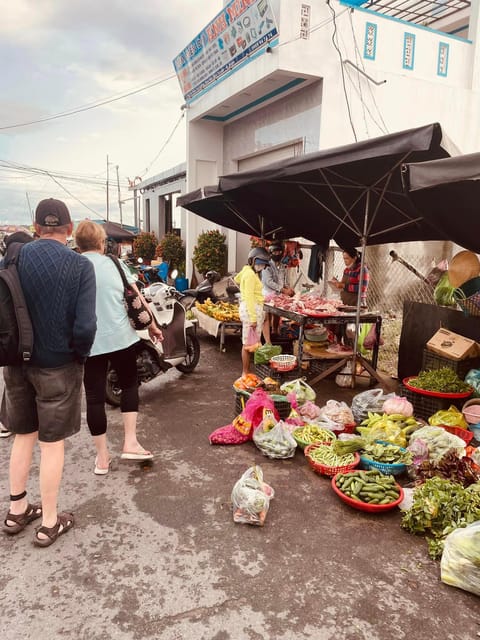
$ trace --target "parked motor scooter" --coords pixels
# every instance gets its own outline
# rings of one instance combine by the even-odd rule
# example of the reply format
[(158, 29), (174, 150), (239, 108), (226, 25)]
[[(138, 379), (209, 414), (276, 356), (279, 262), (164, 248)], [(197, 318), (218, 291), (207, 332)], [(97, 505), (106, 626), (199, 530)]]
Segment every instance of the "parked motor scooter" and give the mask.
[[(186, 318), (186, 310), (179, 300), (180, 294), (175, 288), (162, 283), (155, 283), (143, 291), (155, 320), (162, 331), (164, 339), (155, 343), (150, 339), (148, 330), (137, 331), (140, 340), (137, 344), (137, 372), (139, 384), (147, 382), (174, 367), (183, 373), (187, 374), (193, 372), (199, 362), (200, 354), (200, 345), (196, 335), (195, 324)], [(118, 385), (118, 378), (115, 370), (110, 365), (107, 373), (106, 394), (107, 402), (114, 406), (120, 406), (121, 391)]]
[(145, 286), (148, 286), (156, 282), (167, 283), (168, 266), (165, 262), (158, 265), (153, 266), (149, 265), (143, 265), (143, 258), (138, 258), (137, 262), (138, 264), (138, 270), (140, 277), (143, 281)]
[(214, 284), (221, 280), (221, 275), (217, 272), (212, 270), (205, 273), (205, 279), (194, 289), (188, 289), (182, 292), (183, 294), (181, 301), (188, 311), (194, 304), (197, 301), (202, 304), (209, 298), (214, 303), (221, 301), (227, 301), (233, 303), (238, 302), (237, 294), (239, 294), (239, 290), (238, 286), (234, 284), (226, 287), (227, 297), (218, 297), (214, 291)]

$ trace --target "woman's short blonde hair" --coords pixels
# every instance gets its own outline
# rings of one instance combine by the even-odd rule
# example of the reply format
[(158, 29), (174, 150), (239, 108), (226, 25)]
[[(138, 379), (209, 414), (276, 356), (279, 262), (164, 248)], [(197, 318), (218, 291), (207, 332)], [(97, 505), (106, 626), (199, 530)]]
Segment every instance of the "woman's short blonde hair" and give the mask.
[(104, 228), (100, 224), (87, 220), (80, 222), (75, 233), (75, 242), (81, 252), (103, 250), (106, 236)]

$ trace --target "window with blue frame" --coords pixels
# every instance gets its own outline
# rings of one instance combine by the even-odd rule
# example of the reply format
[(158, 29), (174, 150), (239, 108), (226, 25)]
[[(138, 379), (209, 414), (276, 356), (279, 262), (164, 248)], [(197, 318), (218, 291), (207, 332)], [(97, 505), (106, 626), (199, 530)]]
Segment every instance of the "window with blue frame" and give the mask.
[(449, 48), (449, 44), (444, 42), (440, 42), (439, 45), (438, 50), (437, 71), (437, 75), (444, 77), (448, 76), (448, 70)]
[(415, 39), (415, 35), (410, 33), (404, 33), (403, 59), (403, 68), (407, 70), (414, 70)]
[(377, 25), (375, 23), (367, 22), (365, 28), (364, 59), (375, 60), (376, 54), (377, 29)]

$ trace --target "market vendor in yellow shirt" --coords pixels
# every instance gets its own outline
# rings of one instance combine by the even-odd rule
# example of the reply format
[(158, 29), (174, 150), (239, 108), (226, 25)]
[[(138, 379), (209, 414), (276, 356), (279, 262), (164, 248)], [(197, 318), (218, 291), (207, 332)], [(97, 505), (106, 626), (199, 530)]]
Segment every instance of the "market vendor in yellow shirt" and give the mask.
[(246, 264), (234, 279), (239, 286), (241, 299), (239, 307), (239, 314), (242, 325), (242, 376), (248, 375), (250, 367), (250, 353), (260, 346), (261, 336), (265, 317), (264, 310), (264, 298), (260, 276), (261, 271), (269, 264), (270, 258), (268, 252), (263, 248), (257, 247), (250, 250)]

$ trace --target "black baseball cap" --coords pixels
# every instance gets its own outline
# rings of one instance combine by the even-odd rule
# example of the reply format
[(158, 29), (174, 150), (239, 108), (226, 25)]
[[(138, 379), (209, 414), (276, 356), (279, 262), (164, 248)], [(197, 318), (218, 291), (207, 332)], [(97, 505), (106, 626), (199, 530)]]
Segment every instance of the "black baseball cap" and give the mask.
[(35, 222), (41, 226), (50, 227), (57, 227), (67, 225), (72, 222), (69, 211), (64, 202), (53, 198), (50, 198), (40, 201), (36, 208), (35, 217)]

